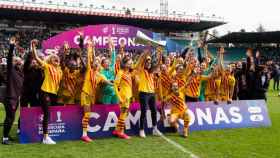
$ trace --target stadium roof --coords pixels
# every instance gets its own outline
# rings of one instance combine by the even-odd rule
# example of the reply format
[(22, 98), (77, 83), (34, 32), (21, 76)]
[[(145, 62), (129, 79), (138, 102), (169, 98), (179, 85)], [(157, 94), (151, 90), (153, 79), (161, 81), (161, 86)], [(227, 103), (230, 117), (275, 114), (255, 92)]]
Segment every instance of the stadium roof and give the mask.
[(230, 33), (226, 35), (216, 39), (209, 40), (208, 43), (280, 43), (280, 31), (274, 31), (272, 32), (236, 32)]
[(119, 24), (130, 25), (143, 28), (148, 29), (159, 32), (171, 32), (196, 31), (200, 31), (222, 25), (226, 23), (222, 21), (216, 21), (200, 20), (199, 16), (186, 18), (170, 17), (151, 16), (145, 15), (136, 15), (130, 14), (114, 13), (91, 11), (86, 11), (74, 9), (45, 8), (41, 7), (0, 4), (0, 5), (0, 10), (1, 8), (0, 17), (1, 19), (24, 20), (35, 20), (52, 22), (67, 23), (72, 23), (88, 25), (89, 24), (99, 24), (114, 23)]

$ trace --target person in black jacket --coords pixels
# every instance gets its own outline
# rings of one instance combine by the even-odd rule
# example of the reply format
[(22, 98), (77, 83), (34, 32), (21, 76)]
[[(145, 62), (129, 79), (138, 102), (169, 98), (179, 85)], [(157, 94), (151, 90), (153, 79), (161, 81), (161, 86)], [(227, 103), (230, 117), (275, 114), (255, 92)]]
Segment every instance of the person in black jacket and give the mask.
[(22, 62), (14, 57), (13, 52), (16, 44), (16, 40), (13, 36), (10, 40), (10, 46), (7, 61), (7, 86), (5, 100), (5, 104), (4, 104), (6, 116), (4, 122), (3, 135), (2, 144), (7, 145), (11, 144), (9, 140), (9, 133), (10, 131), (15, 118), (15, 114), (18, 106), (23, 80), (22, 66)]
[(6, 90), (6, 80), (5, 75), (6, 77), (5, 73), (6, 75), (5, 69), (6, 71), (6, 65), (3, 64), (3, 62), (1, 66), (0, 64), (0, 103), (4, 103), (5, 94)]
[(256, 66), (261, 65), (261, 55), (260, 51), (257, 50), (256, 53), (254, 61), (255, 59), (255, 65), (258, 65)]
[(235, 76), (237, 88), (237, 95), (239, 100), (245, 100), (249, 99), (247, 82), (246, 81), (246, 63), (244, 62), (240, 64), (240, 62), (238, 65)]
[[(0, 64), (0, 86), (4, 85), (4, 73), (3, 73), (3, 68), (4, 66), (2, 66), (2, 64)], [(1, 60), (1, 59), (0, 59)], [(1, 62), (1, 61), (0, 62)]]
[(42, 105), (41, 104), (40, 100), (40, 88), (43, 82), (43, 75), (38, 63), (32, 58), (32, 53), (30, 52), (27, 56), (26, 60), (25, 60), (23, 68), (24, 78), (22, 91), (21, 98), (21, 107), (27, 107), (29, 103), (31, 107), (38, 106)]
[(249, 57), (249, 61), (247, 61), (246, 79), (246, 83), (247, 89), (249, 93), (246, 95), (248, 95), (248, 99), (251, 100), (257, 99), (255, 97), (255, 94), (256, 90), (255, 92), (256, 85), (255, 87), (256, 77), (256, 65), (254, 63), (254, 59), (253, 57)]
[(234, 87), (234, 89), (233, 98), (231, 99), (236, 100), (238, 99), (238, 93), (239, 89), (238, 85), (238, 81), (239, 77), (238, 79), (239, 76), (237, 76), (241, 73), (242, 67), (242, 63), (241, 62), (237, 62), (236, 64), (235, 62), (235, 67), (233, 71), (234, 71), (234, 77), (236, 81), (236, 83)]
[[(40, 68), (38, 63), (32, 58), (32, 53), (30, 52), (27, 56), (26, 60), (25, 60), (23, 68), (23, 72), (24, 76), (22, 89), (21, 94), (20, 106), (23, 107), (28, 107), (29, 104), (32, 108), (33, 107), (41, 106), (42, 102), (41, 97), (41, 92), (40, 88), (43, 82), (44, 76), (43, 78), (43, 74)], [(19, 117), (18, 124), (18, 134), (20, 131), (20, 119)]]
[(267, 67), (263, 68), (258, 68), (263, 70), (258, 70), (256, 74), (256, 83), (255, 81), (256, 85), (254, 86), (256, 86), (255, 99), (262, 99), (266, 101), (267, 101), (267, 97), (266, 95), (269, 85), (270, 78)]
[(280, 70), (278, 65), (275, 65), (273, 69), (273, 78), (274, 82), (273, 83), (273, 89), (279, 91), (279, 86), (280, 74)]

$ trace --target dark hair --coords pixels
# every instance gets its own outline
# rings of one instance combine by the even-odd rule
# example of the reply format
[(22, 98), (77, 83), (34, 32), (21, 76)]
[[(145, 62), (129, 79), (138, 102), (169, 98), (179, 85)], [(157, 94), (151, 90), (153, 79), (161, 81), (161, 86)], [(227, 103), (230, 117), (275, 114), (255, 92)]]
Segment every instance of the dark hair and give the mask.
[(106, 57), (101, 60), (101, 65), (103, 65), (104, 64), (106, 60), (110, 60)]
[(121, 69), (124, 69), (125, 67), (125, 66), (130, 59), (131, 61), (131, 57), (127, 55), (126, 55), (122, 58), (121, 62), (121, 66), (120, 64)]

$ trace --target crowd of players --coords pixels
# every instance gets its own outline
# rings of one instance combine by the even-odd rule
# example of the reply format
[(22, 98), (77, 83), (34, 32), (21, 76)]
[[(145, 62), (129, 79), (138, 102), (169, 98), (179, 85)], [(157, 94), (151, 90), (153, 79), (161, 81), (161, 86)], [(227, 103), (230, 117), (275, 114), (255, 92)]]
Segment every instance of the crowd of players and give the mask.
[[(186, 52), (180, 55), (172, 54), (165, 54), (161, 46), (154, 48), (150, 46), (142, 51), (140, 55), (136, 55), (126, 52), (124, 42), (117, 51), (113, 43), (110, 39), (108, 45), (108, 50), (104, 53), (98, 53), (92, 40), (84, 41), (82, 32), (79, 32), (80, 39), (79, 49), (71, 50), (66, 42), (63, 48), (58, 54), (50, 54), (45, 56), (37, 51), (40, 42), (37, 40), (30, 41), (30, 51), (24, 55), (24, 61), (22, 58), (15, 56), (14, 50), (19, 47), (18, 42), (20, 38), (11, 38), (10, 41), (7, 62), (7, 85), (4, 105), (6, 113), (6, 117), (4, 123), (2, 144), (8, 144), (12, 143), (9, 135), (15, 116), (18, 105), (22, 107), (33, 106), (41, 106), (43, 110), (43, 137), (42, 142), (45, 144), (56, 144), (48, 134), (49, 106), (74, 104), (83, 106), (84, 114), (81, 122), (83, 130), (80, 139), (86, 142), (91, 142), (92, 140), (87, 134), (90, 111), (90, 107), (96, 103), (109, 104), (119, 104), (121, 111), (119, 116), (117, 125), (112, 135), (125, 139), (131, 139), (125, 132), (125, 122), (130, 104), (135, 101), (140, 102), (141, 106), (140, 127), (139, 136), (145, 138), (144, 124), (146, 117), (147, 105), (151, 111), (151, 115), (154, 135), (162, 135), (157, 126), (157, 122), (156, 101), (160, 102), (160, 109), (164, 109), (167, 106), (171, 106), (171, 113), (168, 118), (171, 125), (178, 130), (178, 119), (184, 119), (184, 129), (183, 136), (188, 137), (188, 127), (190, 119), (186, 111), (188, 102), (205, 101), (211, 101), (217, 104), (224, 102), (231, 104), (233, 100), (262, 99), (266, 100), (266, 94), (269, 84), (270, 79), (274, 76), (275, 65), (270, 62), (264, 64), (260, 63), (260, 52), (255, 53), (250, 49), (247, 50), (247, 58), (246, 62), (238, 62), (225, 66), (223, 58), (225, 49), (221, 47), (216, 58), (209, 52), (206, 44), (202, 41), (198, 41), (198, 55), (196, 56), (194, 52), (194, 48), (190, 47)], [(162, 118), (165, 118), (164, 110), (161, 110)]]

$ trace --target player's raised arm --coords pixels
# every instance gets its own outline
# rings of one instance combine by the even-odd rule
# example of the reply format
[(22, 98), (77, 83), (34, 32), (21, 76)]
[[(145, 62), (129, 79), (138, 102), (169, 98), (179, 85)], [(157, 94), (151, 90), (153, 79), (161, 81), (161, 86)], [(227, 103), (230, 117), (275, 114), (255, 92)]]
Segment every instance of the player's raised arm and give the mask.
[(224, 64), (224, 51), (225, 53), (224, 47), (222, 47), (219, 49), (218, 56), (219, 54), (218, 63), (218, 67), (219, 73), (220, 75), (224, 75), (225, 71)]
[(119, 52), (118, 52), (121, 56), (123, 58), (125, 54), (125, 45), (124, 41), (121, 41), (120, 44)]
[(219, 50), (218, 54), (219, 56), (219, 61), (218, 64), (222, 67), (220, 68), (224, 68), (224, 55), (225, 51), (224, 47), (221, 47)]
[(42, 67), (44, 65), (44, 61), (41, 59), (40, 58), (38, 55), (37, 50), (37, 48), (38, 40), (35, 39), (31, 41), (31, 50), (34, 58)]
[[(197, 56), (199, 63), (202, 63), (203, 61), (203, 55), (201, 51), (203, 51), (200, 49), (203, 49), (203, 42), (202, 41), (198, 41), (197, 43), (198, 47), (198, 58)], [(204, 57), (205, 57), (205, 56), (204, 55)]]
[(191, 57), (188, 62), (185, 68), (184, 75), (188, 78), (191, 74), (192, 76), (192, 73), (197, 63), (197, 59), (193, 57)]
[(205, 45), (204, 48), (205, 55), (206, 59), (207, 61), (208, 59), (211, 60), (206, 62), (209, 62), (209, 65), (211, 65), (211, 68), (217, 61), (215, 60), (217, 60), (212, 54), (209, 50), (207, 45)]
[(114, 44), (111, 37), (109, 37), (109, 44), (108, 42), (109, 46), (109, 52), (111, 59), (111, 61), (110, 68), (114, 70), (114, 68), (116, 61), (116, 53)]
[(163, 48), (159, 46), (159, 47), (156, 48), (156, 55), (157, 61), (157, 65), (162, 64), (162, 60), (163, 56), (162, 58), (163, 52)]
[(95, 56), (95, 52), (94, 43), (90, 40), (88, 40), (87, 43), (87, 68), (90, 69), (91, 69), (91, 64), (92, 66)]
[(65, 41), (63, 45), (63, 53), (62, 54), (60, 64), (61, 62), (61, 68), (64, 69), (66, 65), (67, 61), (67, 57), (70, 53), (70, 50), (68, 42)]
[(171, 67), (169, 68), (168, 73), (170, 76), (174, 73), (176, 69), (177, 62), (175, 59), (172, 63)]
[(7, 71), (8, 71), (7, 73), (8, 75), (11, 70), (13, 66), (13, 54), (16, 43), (16, 39), (15, 37), (11, 37), (10, 41), (9, 41), (10, 43), (8, 55), (7, 60)]
[(81, 50), (82, 51), (83, 51), (84, 45), (84, 33), (81, 31), (78, 32), (79, 36), (79, 47)]
[(140, 56), (135, 66), (135, 70), (138, 71), (142, 70), (144, 68), (144, 64), (146, 59), (149, 54), (149, 51), (148, 50), (144, 50), (144, 51)]
[(114, 88), (115, 92), (119, 99), (120, 103), (123, 103), (124, 101), (122, 97), (120, 96), (119, 91), (119, 87), (121, 80), (122, 76), (122, 72), (118, 72), (118, 74), (117, 74), (115, 79), (114, 82)]

